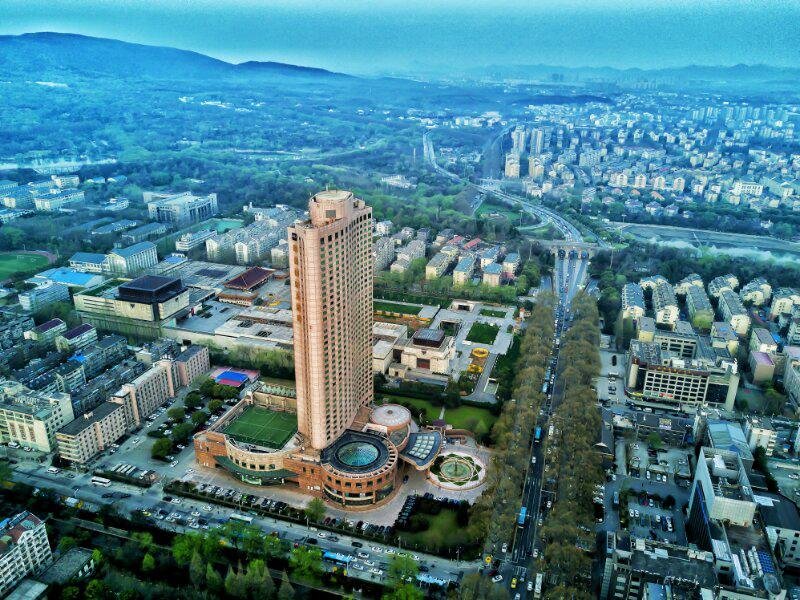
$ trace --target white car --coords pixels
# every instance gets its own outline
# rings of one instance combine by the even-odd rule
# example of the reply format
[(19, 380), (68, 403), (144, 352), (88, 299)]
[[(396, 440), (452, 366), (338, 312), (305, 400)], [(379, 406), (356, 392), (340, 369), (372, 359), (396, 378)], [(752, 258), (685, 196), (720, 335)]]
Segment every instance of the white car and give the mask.
[(191, 514), (192, 517), (199, 518), (201, 515), (201, 513), (197, 511), (193, 511)]
[(213, 509), (210, 506), (206, 505), (205, 504), (202, 508), (203, 511), (205, 512), (209, 512)]
[(505, 553), (508, 551), (508, 545), (507, 543), (503, 543), (501, 550), (504, 554)]
[(503, 580), (503, 576), (500, 574), (496, 574), (492, 579), (493, 582), (495, 583), (499, 583)]
[(361, 551), (357, 553), (357, 556), (362, 559), (369, 559), (370, 557), (371, 556), (367, 553)]
[(533, 581), (528, 581), (526, 588), (528, 592), (534, 591), (533, 590), (534, 585)]
[(179, 498), (173, 498), (171, 501), (172, 504), (181, 504), (181, 499)]
[(533, 551), (532, 555), (534, 559), (538, 558), (539, 554), (538, 548), (534, 548)]
[(379, 553), (383, 551), (382, 549), (376, 546), (374, 546), (370, 548), (372, 551), (377, 552)]
[(175, 460), (170, 463), (171, 468), (172, 467), (176, 467), (178, 465), (178, 461), (176, 460)]

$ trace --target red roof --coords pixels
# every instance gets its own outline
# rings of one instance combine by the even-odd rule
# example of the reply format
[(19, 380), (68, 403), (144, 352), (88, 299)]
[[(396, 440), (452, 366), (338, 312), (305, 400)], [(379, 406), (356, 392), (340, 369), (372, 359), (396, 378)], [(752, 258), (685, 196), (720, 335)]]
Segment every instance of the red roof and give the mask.
[(274, 270), (255, 266), (249, 269), (237, 276), (225, 282), (224, 286), (231, 289), (246, 290), (250, 290), (259, 286), (269, 279), (274, 272)]

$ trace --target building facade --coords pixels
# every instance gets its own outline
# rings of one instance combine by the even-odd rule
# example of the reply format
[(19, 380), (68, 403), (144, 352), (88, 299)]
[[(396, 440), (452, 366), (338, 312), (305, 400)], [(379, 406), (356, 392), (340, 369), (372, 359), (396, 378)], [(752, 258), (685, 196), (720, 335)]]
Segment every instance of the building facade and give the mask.
[(41, 572), (52, 563), (52, 554), (44, 522), (30, 512), (24, 511), (10, 518), (6, 518), (0, 522), (0, 596), (4, 596), (24, 578), (31, 574), (37, 574)]

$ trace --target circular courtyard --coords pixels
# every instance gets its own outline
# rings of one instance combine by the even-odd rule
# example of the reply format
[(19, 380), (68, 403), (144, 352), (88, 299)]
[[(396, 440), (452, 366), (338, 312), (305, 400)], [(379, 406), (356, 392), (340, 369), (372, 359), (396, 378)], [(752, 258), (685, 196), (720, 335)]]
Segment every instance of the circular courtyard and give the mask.
[(471, 489), (482, 484), (485, 476), (485, 467), (481, 461), (474, 456), (465, 453), (450, 451), (439, 456), (430, 471), (430, 478), (432, 482), (441, 488), (455, 490)]

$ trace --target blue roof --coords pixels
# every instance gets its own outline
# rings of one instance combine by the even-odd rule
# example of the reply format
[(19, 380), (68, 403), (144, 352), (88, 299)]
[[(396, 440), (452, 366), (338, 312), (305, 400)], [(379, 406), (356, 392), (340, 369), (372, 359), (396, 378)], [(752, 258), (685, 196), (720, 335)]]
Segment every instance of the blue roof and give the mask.
[(55, 282), (75, 286), (87, 286), (97, 275), (77, 271), (73, 268), (65, 267), (59, 267), (41, 272), (39, 276), (47, 278)]
[(521, 256), (517, 253), (510, 253), (508, 254), (507, 254), (504, 260), (507, 262), (512, 262), (519, 261)]
[(147, 250), (151, 248), (155, 248), (155, 244), (151, 242), (143, 241), (124, 248), (117, 248), (113, 249), (111, 253), (124, 257), (128, 257), (133, 256), (139, 253)]
[(69, 261), (72, 261), (82, 263), (100, 264), (104, 262), (106, 258), (106, 255), (98, 253), (78, 252), (73, 254)]
[(502, 272), (502, 266), (498, 263), (492, 263), (483, 268), (484, 273), (493, 274), (498, 274)]
[(215, 379), (218, 381), (225, 379), (241, 383), (243, 383), (250, 378), (245, 374), (234, 371), (226, 370), (218, 375)]

